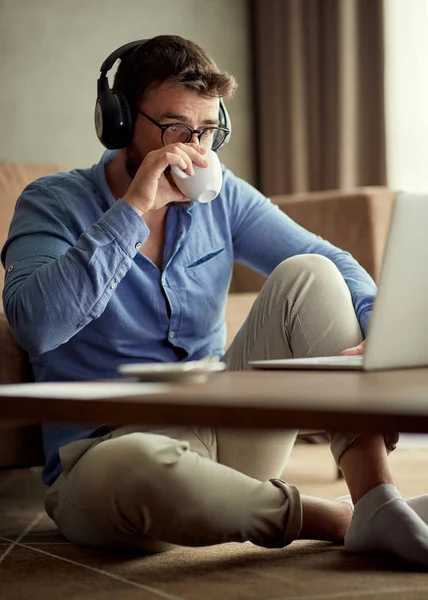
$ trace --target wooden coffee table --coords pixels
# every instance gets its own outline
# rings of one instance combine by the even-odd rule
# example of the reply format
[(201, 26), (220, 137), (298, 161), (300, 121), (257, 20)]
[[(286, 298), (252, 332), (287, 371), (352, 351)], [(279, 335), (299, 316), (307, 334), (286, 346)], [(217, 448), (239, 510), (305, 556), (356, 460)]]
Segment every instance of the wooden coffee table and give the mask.
[(0, 385), (0, 422), (34, 422), (55, 421), (108, 423), (189, 424), (252, 428), (287, 428), (374, 431), (428, 432), (428, 368), (373, 373), (329, 371), (262, 371), (228, 372), (213, 375), (206, 384), (168, 384), (161, 392), (130, 395), (127, 391), (128, 382), (123, 382), (123, 389), (117, 397), (85, 398), (57, 398), (5, 395)]

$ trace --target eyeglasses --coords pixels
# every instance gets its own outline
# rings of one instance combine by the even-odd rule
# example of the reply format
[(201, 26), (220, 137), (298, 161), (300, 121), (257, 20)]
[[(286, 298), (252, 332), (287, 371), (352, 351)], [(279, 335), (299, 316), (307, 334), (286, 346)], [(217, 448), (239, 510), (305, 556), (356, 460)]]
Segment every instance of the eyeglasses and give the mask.
[(162, 124), (157, 122), (141, 110), (137, 109), (140, 113), (156, 126), (162, 130), (161, 139), (164, 146), (178, 142), (185, 143), (189, 142), (195, 133), (198, 138), (200, 146), (213, 150), (218, 149), (224, 142), (227, 136), (231, 132), (228, 128), (221, 126), (214, 126), (196, 130), (184, 124), (175, 123), (173, 124)]

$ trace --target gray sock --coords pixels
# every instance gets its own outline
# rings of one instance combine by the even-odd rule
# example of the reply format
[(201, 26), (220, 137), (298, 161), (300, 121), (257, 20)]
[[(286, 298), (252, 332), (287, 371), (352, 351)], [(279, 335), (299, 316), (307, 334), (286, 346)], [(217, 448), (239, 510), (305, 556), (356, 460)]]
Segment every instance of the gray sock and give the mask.
[[(405, 501), (428, 526), (428, 495), (421, 495), (405, 499)], [(342, 502), (347, 503), (354, 510), (354, 505), (352, 501), (351, 496), (347, 494), (336, 499), (337, 502)]]
[(401, 497), (396, 487), (390, 484), (384, 484), (376, 487), (363, 496), (355, 505), (353, 519), (345, 535), (345, 549), (350, 552), (363, 553), (388, 553), (396, 555), (410, 563), (428, 566), (428, 527), (410, 506)]
[(422, 495), (406, 499), (406, 503), (413, 509), (424, 522), (428, 525), (428, 495)]

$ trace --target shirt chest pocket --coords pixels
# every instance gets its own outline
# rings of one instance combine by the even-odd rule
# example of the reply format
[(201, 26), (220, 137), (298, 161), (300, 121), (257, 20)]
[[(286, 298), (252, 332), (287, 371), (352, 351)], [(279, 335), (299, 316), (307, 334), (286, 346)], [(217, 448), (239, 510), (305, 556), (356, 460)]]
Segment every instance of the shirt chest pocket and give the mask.
[(228, 285), (230, 279), (232, 263), (224, 246), (210, 251), (185, 266), (185, 275), (202, 286), (207, 286), (207, 292), (214, 287), (221, 288)]

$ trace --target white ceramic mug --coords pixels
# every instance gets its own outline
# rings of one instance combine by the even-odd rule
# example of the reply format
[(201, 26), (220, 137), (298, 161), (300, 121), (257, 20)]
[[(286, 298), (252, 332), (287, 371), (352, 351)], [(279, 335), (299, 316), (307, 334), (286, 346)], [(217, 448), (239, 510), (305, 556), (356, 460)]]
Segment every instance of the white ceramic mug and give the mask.
[(210, 150), (204, 156), (209, 162), (208, 167), (199, 167), (193, 163), (195, 174), (190, 176), (174, 164), (171, 168), (171, 175), (176, 185), (184, 195), (196, 202), (202, 203), (206, 203), (210, 202), (216, 198), (220, 191), (222, 186), (222, 174), (221, 165), (217, 155), (214, 151)]

